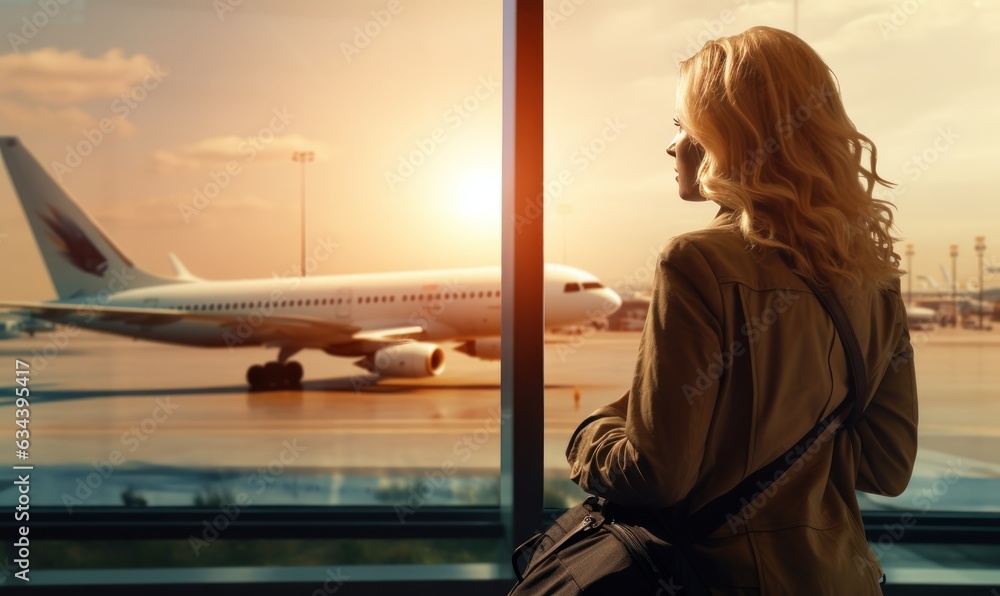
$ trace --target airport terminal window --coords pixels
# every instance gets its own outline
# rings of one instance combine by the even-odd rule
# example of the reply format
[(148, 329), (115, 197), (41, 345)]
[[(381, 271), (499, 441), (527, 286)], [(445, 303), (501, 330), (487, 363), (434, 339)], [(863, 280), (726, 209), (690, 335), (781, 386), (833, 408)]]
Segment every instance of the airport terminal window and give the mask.
[[(91, 244), (107, 258), (111, 241), (139, 268), (162, 278), (188, 278), (163, 257), (175, 250), (197, 277), (211, 282), (250, 279), (272, 282), (269, 300), (251, 299), (239, 289), (183, 294), (203, 282), (186, 280), (170, 288), (178, 302), (161, 308), (231, 317), (211, 350), (162, 342), (156, 335), (175, 323), (142, 325), (143, 340), (83, 331), (36, 375), (52, 392), (34, 405), (51, 432), (39, 434), (36, 456), (47, 466), (50, 484), (34, 486), (33, 504), (58, 508), (127, 506), (149, 508), (227, 504), (245, 495), (260, 506), (406, 505), (413, 493), (429, 505), (495, 505), (498, 501), (499, 434), (479, 434), (499, 402), (499, 365), (451, 349), (450, 339), (440, 341), (448, 366), (441, 380), (381, 379), (354, 364), (361, 355), (333, 349), (280, 350), (279, 339), (295, 331), (289, 320), (299, 306), (381, 304), (371, 315), (349, 307), (311, 315), (373, 330), (411, 325), (417, 317), (446, 327), (449, 307), (433, 287), (448, 287), (449, 277), (406, 285), (423, 293), (406, 295), (386, 284), (385, 294), (346, 297), (358, 288), (320, 285), (323, 276), (495, 266), (500, 263), (501, 15), (499, 0), (449, 6), (369, 1), (295, 6), (273, 0), (239, 8), (238, 2), (179, 7), (157, 2), (122, 6), (100, 0), (59, 5), (59, 14), (25, 46), (0, 52), (0, 65), (25, 82), (44, 63), (56, 69), (39, 75), (39, 88), (0, 89), (0, 122), (104, 231)], [(58, 297), (14, 189), (5, 182), (0, 189), (0, 254), (14, 246), (29, 259), (0, 257), (0, 274), (29, 281), (1, 298), (45, 301)], [(247, 389), (254, 365), (294, 380), (295, 367), (285, 362), (301, 363), (301, 392), (292, 380), (262, 392)], [(81, 498), (75, 485), (121, 450), (124, 463)], [(43, 332), (6, 341), (2, 349), (31, 354), (52, 340)], [(457, 464), (441, 486), (422, 496), (424, 478), (448, 460)], [(13, 4), (0, 9), (0, 21), (15, 26), (38, 8)], [(410, 306), (399, 321), (357, 321), (392, 311), (398, 293)], [(453, 451), (465, 436), (486, 437), (473, 451)], [(456, 389), (446, 381), (469, 370), (477, 382)], [(183, 317), (193, 336), (216, 323)], [(147, 433), (121, 444), (122, 434), (146, 422)], [(296, 152), (311, 152), (313, 162), (293, 162)], [(329, 297), (302, 299), (305, 286)], [(302, 191), (306, 205), (305, 238), (301, 237)], [(269, 329), (270, 313), (287, 318)], [(57, 173), (69, 153), (71, 172)], [(212, 303), (223, 294), (234, 302)]]
[[(865, 511), (913, 510), (921, 520), (937, 512), (1000, 512), (1000, 381), (995, 364), (1000, 353), (1000, 230), (992, 163), (1000, 122), (995, 106), (1000, 54), (984, 55), (985, 65), (967, 61), (980, 47), (996, 47), (986, 24), (1000, 17), (996, 4), (922, 4), (899, 23), (897, 3), (887, 1), (857, 5), (797, 2), (798, 34), (815, 47), (837, 75), (852, 121), (877, 144), (879, 173), (897, 186), (879, 189), (875, 196), (895, 202), (902, 268), (913, 271), (901, 283), (911, 325), (919, 397), (920, 431), (917, 464), (908, 490), (896, 499), (858, 494)], [(619, 397), (631, 379), (656, 256), (671, 236), (704, 227), (716, 213), (709, 205), (682, 202), (677, 196), (673, 159), (663, 153), (674, 134), (672, 122), (679, 61), (692, 55), (706, 40), (762, 24), (788, 29), (795, 27), (791, 1), (772, 13), (773, 5), (726, 1), (697, 5), (678, 2), (649, 3), (635, 12), (589, 8), (546, 30), (545, 179), (554, 185), (561, 174), (573, 181), (562, 185), (546, 218), (545, 260), (586, 269), (623, 296), (626, 303), (616, 316), (634, 313), (636, 318), (616, 320), (610, 331), (590, 331), (546, 344), (546, 492), (549, 504), (579, 501), (583, 494), (570, 482), (562, 451), (579, 418)], [(927, 64), (940, 65), (935, 71), (949, 93), (926, 92)], [(984, 285), (984, 329), (980, 330), (978, 287)], [(592, 359), (599, 355), (603, 365), (597, 375)], [(597, 282), (585, 282), (584, 289), (601, 287)], [(959, 325), (951, 324), (957, 303)]]
[[(942, 572), (948, 561), (964, 570), (940, 581), (965, 583), (980, 569), (993, 570), (991, 584), (996, 585), (997, 546), (977, 551), (969, 545), (903, 545), (921, 534), (913, 528), (967, 515), (993, 528), (1000, 505), (1000, 378), (994, 365), (1000, 352), (1000, 263), (997, 256), (1000, 210), (993, 198), (992, 155), (1000, 124), (995, 102), (1000, 56), (995, 52), (978, 65), (963, 57), (981, 47), (995, 47), (990, 26), (1000, 16), (997, 6), (983, 3), (902, 6), (890, 0), (860, 4), (805, 2), (766, 4), (728, 1), (644, 3), (633, 11), (578, 9), (571, 17), (549, 23), (545, 36), (545, 179), (551, 186), (545, 225), (545, 259), (588, 270), (624, 298), (624, 306), (607, 321), (565, 328), (547, 338), (545, 358), (545, 503), (554, 508), (578, 503), (585, 495), (571, 482), (563, 451), (580, 418), (618, 398), (630, 383), (657, 256), (671, 236), (704, 227), (716, 213), (709, 205), (682, 202), (677, 196), (673, 160), (662, 151), (671, 141), (678, 63), (698, 50), (705, 41), (764, 24), (795, 31), (818, 50), (838, 77), (852, 121), (878, 146), (878, 173), (898, 185), (877, 195), (896, 203), (900, 241), (894, 246), (909, 274), (902, 281), (916, 365), (920, 415), (917, 462), (908, 489), (896, 499), (858, 493), (875, 554), (887, 563), (890, 585), (901, 577), (897, 567)], [(943, 531), (938, 539), (976, 542), (975, 530)], [(948, 92), (927, 92), (927, 64), (937, 64), (934, 87)], [(987, 303), (979, 305), (979, 287)]]
[[(13, 87), (0, 91), (4, 128), (19, 136), (46, 168), (66, 160), (106, 115), (117, 126), (59, 181), (137, 264), (167, 278), (173, 275), (161, 257), (184, 237), (192, 270), (207, 279), (292, 279), (300, 276), (298, 176), (307, 178), (307, 276), (499, 263), (499, 226), (491, 219), (500, 148), (500, 48), (480, 43), (488, 30), (499, 40), (499, 3), (457, 3), (443, 20), (439, 7), (409, 4), (361, 48), (355, 41), (387, 6), (383, 1), (308, 7), (273, 2), (220, 14), (211, 9), (69, 4), (29, 45), (0, 55), (0, 61), (47, 57), (70, 73), (120, 72), (110, 84), (74, 92)], [(469, 375), (480, 381), (455, 387), (402, 379), (375, 385), (352, 361), (308, 349), (294, 357), (305, 363), (304, 390), (244, 391), (242, 373), (253, 364), (278, 364), (275, 348), (196, 350), (84, 332), (37, 373), (49, 392), (35, 404), (51, 433), (39, 436), (36, 455), (52, 479), (35, 494), (41, 507), (128, 507), (225, 506), (246, 493), (253, 505), (382, 506), (497, 504), (498, 435), (481, 432), (498, 402), (498, 366), (447, 350), (448, 374)], [(705, 39), (763, 22), (790, 28), (790, 8), (727, 1), (703, 5), (650, 2), (632, 10), (586, 3), (546, 26), (546, 181), (573, 180), (548, 196), (546, 261), (584, 269), (618, 292), (640, 304), (650, 276), (646, 262), (673, 234), (703, 226), (710, 217), (703, 207), (674, 200), (670, 161), (663, 158), (676, 76), (671, 67)], [(935, 322), (945, 321), (951, 280), (962, 291), (958, 319), (965, 324), (976, 270), (972, 237), (995, 234), (996, 208), (982, 199), (990, 152), (984, 142), (1000, 135), (990, 99), (997, 57), (977, 51), (996, 8), (923, 6), (902, 25), (880, 26), (879, 9), (802, 3), (799, 32), (822, 51), (842, 80), (856, 123), (878, 143), (884, 176), (903, 184), (888, 196), (900, 206), (900, 230), (915, 247), (913, 305), (937, 303)], [(910, 509), (927, 518), (941, 511), (998, 511), (998, 384), (991, 367), (999, 348), (991, 332), (934, 324), (914, 335), (921, 397), (921, 450), (912, 488), (897, 499), (862, 499), (867, 511)], [(600, 319), (550, 332), (546, 346), (545, 504), (565, 507), (581, 498), (563, 462), (565, 442), (583, 415), (617, 397), (631, 374), (639, 333), (606, 329)], [(0, 251), (15, 247), (31, 258), (0, 259), (0, 275), (28, 282), (4, 291), (5, 299), (50, 300), (54, 294), (12, 188), (0, 188)], [(269, 564), (267, 552), (292, 565), (301, 545), (262, 540), (243, 552), (226, 540), (211, 544), (209, 558), (192, 560), (190, 544), (147, 543), (107, 565)], [(450, 560), (491, 560), (493, 542), (489, 544), (403, 547), (398, 559), (424, 563), (451, 549)], [(48, 545), (51, 565), (94, 566), (82, 543)], [(78, 479), (85, 483), (118, 449), (127, 462), (80, 500)], [(927, 92), (919, 66), (942, 61), (959, 67), (937, 69), (948, 91)], [(4, 349), (31, 353), (46, 348), (47, 333), (6, 341)], [(232, 160), (241, 168), (207, 204), (200, 199)], [(414, 229), (431, 229), (449, 241), (416, 254), (407, 247), (428, 240)], [(0, 10), (4, 22), (18, 23), (36, 7), (23, 3)], [(145, 84), (143, 98), (123, 116), (114, 102)], [(992, 246), (984, 255), (986, 287), (996, 287), (997, 262)], [(443, 485), (429, 485), (426, 478), (448, 462), (460, 464)], [(426, 317), (442, 293), (409, 294)], [(236, 303), (199, 303), (177, 309), (224, 312)], [(297, 304), (288, 298), (257, 302), (268, 310)], [(317, 163), (292, 162), (292, 152), (313, 151)], [(887, 62), (899, 69), (888, 86), (878, 68)], [(957, 275), (950, 274), (949, 244), (958, 243)], [(336, 299), (336, 305), (370, 304), (372, 296)], [(965, 55), (978, 55), (979, 77), (963, 66)], [(479, 449), (455, 452), (455, 442), (467, 436)], [(135, 425), (142, 434), (123, 444), (122, 434)], [(315, 558), (346, 557), (340, 545)], [(977, 110), (957, 107), (956, 98), (972, 98)], [(129, 202), (133, 196), (149, 197), (146, 211)], [(426, 197), (450, 197), (430, 211)], [(375, 560), (382, 556), (377, 545), (361, 550)], [(128, 552), (118, 543), (92, 552)], [(174, 548), (178, 557), (145, 558)], [(397, 102), (400, 87), (408, 89), (405, 108)], [(949, 196), (948, 212), (941, 212), (939, 196)], [(953, 23), (957, 41), (938, 22)], [(413, 65), (440, 64), (433, 74)]]

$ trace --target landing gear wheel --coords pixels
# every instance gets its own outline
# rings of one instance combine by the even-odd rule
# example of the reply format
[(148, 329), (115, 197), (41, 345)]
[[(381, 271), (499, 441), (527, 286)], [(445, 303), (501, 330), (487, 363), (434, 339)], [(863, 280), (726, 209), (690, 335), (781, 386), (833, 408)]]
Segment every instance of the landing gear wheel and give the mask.
[(281, 387), (284, 383), (284, 366), (274, 360), (265, 364), (263, 368), (267, 386), (270, 387)]
[(252, 365), (247, 372), (246, 379), (252, 391), (287, 388), (296, 389), (301, 389), (301, 380), (303, 376), (303, 366), (298, 362), (293, 360), (283, 364), (274, 360), (263, 365)]
[(258, 365), (254, 365), (248, 368), (246, 378), (251, 390), (256, 391), (266, 388), (266, 377), (264, 367)]
[(284, 378), (287, 385), (294, 387), (298, 387), (303, 377), (304, 372), (301, 364), (296, 361), (290, 361), (284, 364)]

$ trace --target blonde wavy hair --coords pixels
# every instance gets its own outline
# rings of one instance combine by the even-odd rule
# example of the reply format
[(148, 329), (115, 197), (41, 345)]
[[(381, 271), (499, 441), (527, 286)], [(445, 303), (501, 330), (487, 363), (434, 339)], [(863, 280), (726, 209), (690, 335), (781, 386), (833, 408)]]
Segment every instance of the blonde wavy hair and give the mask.
[(768, 27), (755, 27), (733, 36), (708, 42), (696, 55), (681, 63), (677, 105), (680, 123), (705, 154), (697, 176), (702, 196), (732, 210), (733, 221), (750, 244), (785, 249), (792, 258), (795, 268), (821, 285), (848, 291), (873, 283), (884, 288), (901, 275), (898, 255), (893, 252), (893, 203), (873, 198), (874, 185), (894, 186), (876, 173), (877, 149), (870, 139), (858, 131), (845, 112), (835, 75), (815, 51), (794, 34)]

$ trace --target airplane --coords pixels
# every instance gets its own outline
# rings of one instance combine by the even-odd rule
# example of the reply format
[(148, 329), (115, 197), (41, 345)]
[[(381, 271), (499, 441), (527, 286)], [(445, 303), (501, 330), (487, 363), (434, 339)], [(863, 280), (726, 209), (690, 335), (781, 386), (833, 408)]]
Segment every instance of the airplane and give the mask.
[[(381, 377), (434, 377), (444, 370), (444, 353), (436, 342), (457, 341), (459, 351), (484, 360), (500, 359), (501, 276), (500, 267), (219, 281), (201, 280), (190, 274), (173, 254), (170, 259), (178, 276), (170, 279), (149, 273), (133, 263), (34, 158), (17, 137), (0, 137), (0, 151), (59, 299), (42, 302), (0, 301), (0, 308), (50, 321), (128, 337), (189, 346), (232, 348), (261, 345), (279, 350), (276, 360), (250, 367), (245, 375), (251, 390), (298, 388), (304, 372), (300, 363), (289, 359), (303, 349), (319, 349), (332, 356), (360, 357), (355, 364)], [(592, 275), (577, 268), (547, 263), (544, 268), (545, 329), (587, 322), (611, 314), (621, 306), (621, 298)]]
[(933, 330), (940, 321), (939, 310), (913, 305), (905, 305), (909, 330)]
[(55, 325), (51, 322), (39, 320), (29, 316), (21, 316), (9, 314), (7, 315), (0, 315), (0, 339), (9, 339), (17, 337), (25, 333), (32, 337), (38, 332), (51, 331), (55, 330)]
[(982, 312), (986, 316), (992, 318), (1000, 305), (1000, 288), (984, 288), (982, 294), (983, 301), (979, 301), (980, 295), (979, 290), (965, 287), (958, 288), (952, 293), (950, 276), (942, 263), (941, 271), (945, 281), (945, 286), (940, 285), (935, 279), (927, 275), (917, 276), (924, 288), (912, 292), (913, 300), (917, 305), (943, 312), (949, 316), (957, 310), (958, 314), (964, 317)]
[(21, 327), (22, 317), (10, 315), (0, 317), (0, 339), (9, 339), (21, 336), (22, 331)]
[[(940, 269), (945, 282), (945, 286), (940, 285), (935, 279), (927, 275), (919, 275), (918, 278), (922, 283), (923, 289), (914, 292), (914, 295), (931, 296), (951, 296), (951, 279), (949, 274), (944, 265), (940, 264)], [(985, 303), (989, 302), (1000, 301), (1000, 287), (994, 287), (990, 288), (984, 287), (982, 295)], [(980, 293), (978, 289), (966, 287), (960, 287), (956, 289), (956, 294), (960, 297), (967, 297), (974, 300), (978, 300)], [(992, 277), (993, 271), (991, 266), (987, 271)]]

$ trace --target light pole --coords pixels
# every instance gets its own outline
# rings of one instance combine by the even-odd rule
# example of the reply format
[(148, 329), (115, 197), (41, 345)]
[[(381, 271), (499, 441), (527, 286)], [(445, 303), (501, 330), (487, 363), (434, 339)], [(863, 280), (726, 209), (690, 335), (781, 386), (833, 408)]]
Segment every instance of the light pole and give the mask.
[(314, 151), (302, 151), (300, 152), (293, 152), (292, 161), (301, 163), (301, 276), (306, 277), (306, 268), (305, 264), (306, 258), (306, 224), (305, 209), (306, 205), (305, 184), (305, 169), (306, 163), (314, 161)]
[(957, 291), (957, 267), (958, 245), (952, 244), (950, 247), (950, 255), (952, 259), (952, 295), (953, 317), (953, 327), (957, 328), (958, 322)]
[(984, 330), (983, 314), (984, 286), (984, 278), (983, 259), (986, 248), (984, 236), (978, 236), (976, 239), (975, 249), (978, 256), (979, 274), (979, 329)]
[(907, 300), (908, 305), (912, 306), (912, 282), (913, 278), (912, 259), (915, 253), (913, 244), (907, 244), (906, 248), (907, 264), (908, 289)]

